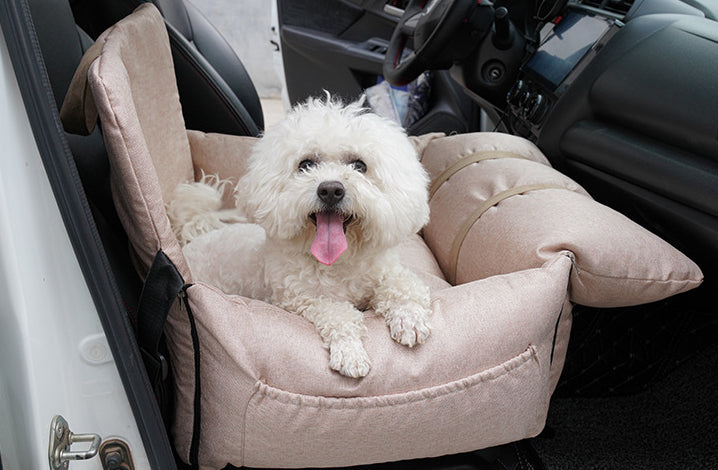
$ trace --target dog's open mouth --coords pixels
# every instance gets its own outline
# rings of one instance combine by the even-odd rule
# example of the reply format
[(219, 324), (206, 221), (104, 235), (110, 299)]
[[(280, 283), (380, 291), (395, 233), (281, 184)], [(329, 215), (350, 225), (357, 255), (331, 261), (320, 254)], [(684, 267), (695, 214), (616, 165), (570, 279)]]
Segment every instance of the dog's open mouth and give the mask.
[(312, 221), (316, 226), (316, 232), (314, 240), (311, 247), (311, 252), (318, 261), (326, 265), (332, 265), (348, 247), (345, 234), (346, 228), (353, 220), (353, 216), (333, 211), (322, 211), (314, 213), (309, 216)]
[[(332, 212), (330, 213), (335, 214), (336, 214), (342, 217), (343, 219), (342, 226), (343, 224), (343, 230), (346, 231), (347, 226), (351, 224), (355, 219), (353, 215), (347, 215), (342, 213)], [(317, 213), (313, 213), (309, 215), (309, 217), (314, 225), (316, 226), (317, 222)]]

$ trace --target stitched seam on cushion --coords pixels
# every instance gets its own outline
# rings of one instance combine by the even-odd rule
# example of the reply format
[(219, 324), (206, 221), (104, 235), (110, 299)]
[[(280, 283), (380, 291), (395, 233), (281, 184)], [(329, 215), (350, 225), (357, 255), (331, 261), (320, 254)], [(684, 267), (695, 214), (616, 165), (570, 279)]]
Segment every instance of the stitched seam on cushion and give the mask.
[(248, 300), (255, 300), (244, 296), (237, 295), (231, 294), (227, 294), (223, 291), (217, 287), (211, 284), (205, 283), (200, 281), (193, 284), (195, 285), (199, 285), (225, 298), (234, 304), (238, 305), (244, 308), (250, 308)]
[(115, 108), (116, 103), (114, 103), (112, 98), (108, 92), (109, 90), (105, 81), (101, 74), (99, 69), (103, 68), (104, 54), (100, 54), (98, 58), (98, 74), (100, 77), (102, 85), (102, 90), (110, 106), (114, 123), (122, 136), (122, 144), (126, 158), (130, 163), (131, 172), (133, 176), (136, 187), (140, 188), (140, 191), (143, 208), (149, 216), (156, 241), (161, 248), (162, 243), (152, 212), (147, 204), (147, 200), (144, 193), (141, 188), (135, 165), (131, 158), (129, 150), (126, 144), (125, 137), (127, 133), (125, 128), (119, 122)]
[(520, 186), (509, 189), (496, 194), (486, 200), (473, 212), (466, 218), (460, 227), (452, 243), (449, 253), (447, 279), (451, 284), (455, 284), (458, 266), (458, 260), (464, 240), (473, 226), (488, 209), (511, 197), (533, 191), (553, 189), (571, 190), (563, 186), (552, 184), (534, 184)]
[[(462, 392), (483, 383), (487, 383), (504, 376), (526, 365), (538, 360), (537, 352), (534, 345), (529, 344), (527, 348), (520, 354), (496, 366), (473, 375), (447, 383), (412, 391), (385, 395), (350, 397), (329, 397), (308, 395), (285, 391), (260, 382), (258, 390), (264, 397), (286, 404), (313, 408), (336, 409), (357, 409), (378, 408), (405, 405), (438, 398)], [(369, 400), (373, 403), (365, 403)]]
[(580, 266), (576, 258), (576, 254), (567, 248), (565, 251), (570, 254), (569, 257), (571, 259), (574, 269), (571, 274), (571, 276), (576, 276), (580, 278), (582, 273), (586, 273), (590, 276), (598, 278), (628, 281), (647, 282), (651, 282), (664, 284), (673, 283), (690, 283), (694, 284), (696, 283), (700, 284), (702, 282), (702, 278), (698, 279), (687, 277), (671, 279), (642, 278), (619, 275), (611, 276), (613, 275), (600, 274), (587, 270)]
[(577, 262), (577, 266), (580, 271), (576, 275), (580, 277), (581, 274), (586, 273), (593, 277), (600, 278), (622, 280), (645, 282), (666, 283), (673, 283), (700, 282), (700, 280), (695, 279), (691, 278), (673, 279), (666, 279), (644, 278), (621, 276), (615, 276), (600, 274), (587, 270), (582, 267), (578, 266)]
[(251, 402), (253, 401), (258, 394), (262, 383), (261, 381), (257, 381), (255, 384), (254, 390), (245, 404), (242, 421), (241, 453), (241, 460), (240, 467), (243, 467), (245, 462), (246, 434), (247, 436), (247, 417)]
[(478, 151), (461, 158), (439, 174), (432, 182), (429, 191), (429, 200), (431, 201), (436, 193), (444, 183), (461, 170), (472, 164), (487, 160), (510, 158), (514, 158), (531, 161), (529, 159), (519, 154), (509, 152), (494, 150), (488, 150), (484, 151)]

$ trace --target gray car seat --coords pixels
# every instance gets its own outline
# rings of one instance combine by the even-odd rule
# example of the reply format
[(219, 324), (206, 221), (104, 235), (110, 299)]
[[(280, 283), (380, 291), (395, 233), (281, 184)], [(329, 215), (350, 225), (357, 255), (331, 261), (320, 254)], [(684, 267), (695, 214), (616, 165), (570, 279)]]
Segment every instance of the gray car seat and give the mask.
[[(261, 105), (257, 92), (243, 64), (226, 40), (196, 7), (187, 0), (152, 0), (163, 15), (168, 30), (182, 106), (187, 127), (195, 130), (252, 136), (258, 135), (263, 129), (264, 123)], [(71, 3), (77, 24), (94, 39), (107, 28), (132, 12), (143, 1), (135, 0), (76, 0)]]

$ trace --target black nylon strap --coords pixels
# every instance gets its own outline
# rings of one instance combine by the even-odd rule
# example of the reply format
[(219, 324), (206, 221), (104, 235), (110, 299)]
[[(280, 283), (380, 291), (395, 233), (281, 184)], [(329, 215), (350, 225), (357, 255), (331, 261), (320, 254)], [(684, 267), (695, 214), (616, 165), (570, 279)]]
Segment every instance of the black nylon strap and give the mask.
[(163, 332), (167, 317), (174, 302), (179, 299), (181, 308), (187, 312), (194, 352), (194, 372), (195, 376), (193, 429), (189, 455), (191, 469), (198, 469), (199, 444), (201, 416), (200, 348), (196, 324), (187, 299), (186, 289), (191, 285), (186, 284), (176, 267), (160, 249), (156, 254), (145, 281), (139, 302), (137, 335), (139, 344), (148, 373), (161, 409), (166, 412), (164, 408), (168, 402), (163, 385), (169, 371), (167, 362), (161, 351)]
[(166, 360), (159, 349), (167, 316), (172, 305), (181, 291), (184, 284), (184, 280), (170, 259), (160, 250), (156, 255), (145, 281), (139, 301), (137, 338), (150, 379), (156, 392), (161, 381), (166, 377), (168, 372)]
[(182, 294), (180, 300), (186, 311), (190, 325), (190, 332), (192, 340), (194, 353), (194, 397), (193, 406), (194, 410), (193, 419), (193, 430), (189, 453), (190, 464), (192, 469), (199, 469), (199, 448), (201, 428), (201, 383), (200, 362), (201, 364), (199, 338), (196, 324), (193, 313), (187, 300), (187, 289), (191, 285), (186, 285), (182, 287)]

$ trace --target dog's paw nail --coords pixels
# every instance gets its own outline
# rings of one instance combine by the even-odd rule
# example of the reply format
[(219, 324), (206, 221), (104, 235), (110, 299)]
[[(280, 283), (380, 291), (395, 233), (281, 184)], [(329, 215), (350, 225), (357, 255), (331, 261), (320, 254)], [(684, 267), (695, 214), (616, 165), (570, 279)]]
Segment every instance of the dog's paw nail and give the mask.
[(368, 355), (362, 345), (360, 340), (357, 341), (341, 342), (333, 343), (330, 347), (330, 360), (329, 364), (330, 368), (347, 377), (358, 378), (366, 376), (372, 367)]
[(424, 344), (431, 332), (430, 326), (425, 318), (425, 315), (408, 313), (410, 314), (396, 314), (394, 318), (389, 322), (390, 334), (393, 339), (404, 346), (412, 347), (418, 344)]

